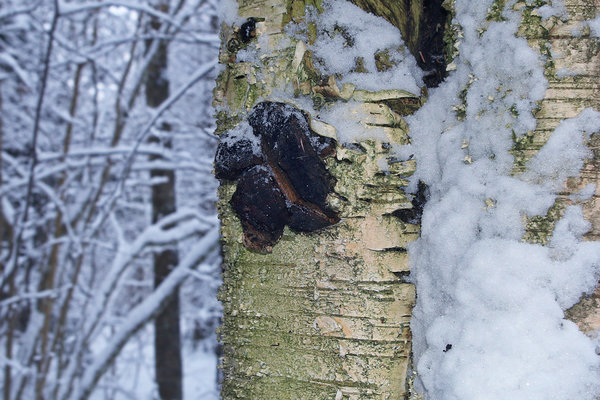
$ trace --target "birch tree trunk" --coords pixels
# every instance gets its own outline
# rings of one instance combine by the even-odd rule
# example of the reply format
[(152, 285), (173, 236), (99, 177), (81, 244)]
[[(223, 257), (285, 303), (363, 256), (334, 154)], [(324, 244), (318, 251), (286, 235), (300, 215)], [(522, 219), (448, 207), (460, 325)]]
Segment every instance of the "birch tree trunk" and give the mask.
[[(336, 224), (313, 233), (298, 233), (286, 228), (281, 239), (268, 254), (260, 254), (246, 249), (241, 225), (229, 202), (237, 188), (234, 181), (222, 180), (219, 192), (219, 213), (221, 218), (224, 259), (224, 282), (220, 295), (225, 314), (221, 335), (224, 346), (222, 398), (229, 399), (402, 399), (416, 395), (410, 392), (410, 316), (416, 289), (402, 279), (409, 271), (405, 245), (418, 236), (418, 226), (403, 221), (396, 216), (408, 214), (413, 205), (403, 189), (415, 166), (414, 161), (391, 164), (390, 174), (383, 174), (377, 161), (389, 155), (388, 143), (365, 141), (356, 146), (337, 146), (335, 157), (326, 160), (328, 171), (338, 180), (328, 202), (342, 219)], [(288, 97), (312, 97), (314, 102), (322, 101), (317, 94), (323, 84), (313, 77), (311, 55), (301, 41), (287, 38), (284, 29), (286, 22), (303, 18), (306, 6), (313, 5), (311, 1), (264, 0), (260, 2), (240, 1), (239, 16), (257, 18), (256, 34), (274, 50), (258, 62), (236, 62), (236, 52), (242, 45), (238, 32), (232, 27), (224, 27), (220, 60), (226, 67), (219, 77), (215, 93), (215, 103), (219, 106), (218, 131), (223, 133), (237, 125), (260, 99), (280, 98), (282, 87)], [(584, 31), (577, 37), (572, 28), (598, 14), (599, 3), (593, 0), (565, 0), (569, 14), (567, 22), (554, 17), (544, 20), (522, 2), (514, 6), (524, 13), (521, 34), (548, 59), (545, 70), (550, 86), (537, 114), (538, 128), (525, 137), (515, 139), (516, 172), (536, 153), (562, 119), (575, 116), (585, 107), (600, 108), (597, 81), (600, 64), (598, 41)], [(371, 120), (362, 122), (387, 127), (390, 144), (408, 141), (408, 131), (401, 118), (420, 104), (421, 99), (392, 90), (381, 93), (367, 93), (349, 88), (335, 94), (341, 99), (360, 99)], [(422, 52), (424, 11), (432, 2), (393, 2), (355, 0), (361, 7), (376, 12), (401, 29), (407, 45), (425, 63), (428, 59)], [(595, 156), (583, 168), (581, 179), (565, 182), (565, 190), (547, 217), (530, 219), (525, 240), (545, 244), (555, 223), (569, 201), (568, 196), (590, 182), (598, 183), (598, 138), (593, 136), (590, 144)], [(570, 314), (585, 332), (599, 329), (599, 293), (570, 310)], [(586, 238), (597, 241), (600, 229), (597, 199), (600, 191), (597, 187), (596, 195), (583, 206), (594, 227)], [(577, 76), (558, 78), (556, 73), (561, 67), (581, 71)], [(335, 131), (330, 127), (325, 127), (313, 121), (313, 129), (321, 133)], [(348, 112), (348, 119), (359, 118), (360, 113)], [(552, 54), (563, 54), (564, 58), (553, 58)]]
[[(549, 87), (536, 115), (538, 123), (536, 130), (515, 143), (515, 153), (518, 169), (539, 150), (562, 120), (575, 117), (584, 109), (589, 107), (600, 111), (600, 93), (599, 88), (600, 66), (600, 44), (598, 38), (590, 37), (590, 31), (584, 22), (596, 17), (600, 11), (600, 3), (596, 0), (564, 0), (568, 17), (561, 20), (553, 17), (544, 21), (537, 14), (525, 11), (521, 34), (528, 39), (531, 46), (547, 58), (545, 72)], [(588, 184), (596, 184), (595, 194), (582, 204), (585, 218), (591, 223), (591, 229), (585, 236), (586, 240), (600, 241), (600, 209), (598, 199), (600, 192), (600, 139), (598, 134), (593, 134), (587, 144), (593, 154), (585, 163), (578, 178), (569, 178), (564, 184), (563, 191), (547, 216), (535, 218), (529, 222), (525, 239), (532, 242), (546, 244), (552, 233), (555, 223), (562, 215), (566, 207), (575, 202), (570, 196), (576, 193)], [(600, 285), (593, 295), (584, 297), (579, 303), (567, 311), (567, 317), (576, 322), (582, 331), (590, 335), (596, 335), (600, 327)], [(560, 75), (569, 70), (572, 74)]]
[[(411, 200), (402, 190), (415, 166), (413, 161), (391, 164), (389, 173), (383, 173), (378, 165), (380, 159), (389, 156), (389, 143), (369, 140), (346, 148), (337, 145), (335, 157), (326, 158), (326, 167), (338, 182), (327, 200), (341, 219), (339, 223), (311, 233), (297, 233), (286, 227), (280, 240), (267, 255), (254, 252), (244, 246), (242, 227), (229, 202), (236, 189), (235, 181), (222, 180), (219, 192), (219, 211), (222, 227), (224, 262), (223, 286), (220, 295), (225, 314), (221, 335), (224, 347), (222, 399), (404, 399), (410, 352), (409, 319), (415, 296), (414, 287), (402, 280), (408, 272), (406, 244), (417, 237), (419, 228), (394, 216), (394, 212), (412, 208)], [(239, 15), (245, 18), (257, 17), (256, 30), (261, 47), (264, 42), (274, 50), (258, 63), (235, 62), (237, 46), (243, 45), (238, 31), (226, 26), (222, 34), (223, 48), (219, 59), (226, 67), (219, 77), (215, 93), (216, 104), (223, 107), (218, 116), (218, 130), (222, 133), (244, 120), (258, 98), (277, 99), (272, 90), (287, 90), (286, 96), (310, 98), (316, 103), (324, 99), (318, 92), (325, 86), (313, 69), (311, 55), (302, 41), (286, 37), (284, 30), (287, 21), (303, 19), (306, 6), (314, 6), (313, 2), (269, 0), (260, 2), (240, 2)], [(401, 91), (370, 93), (347, 87), (337, 96), (363, 100), (362, 109), (348, 114), (348, 118), (358, 119), (360, 114), (370, 116), (361, 122), (385, 127), (390, 143), (402, 144), (407, 140), (407, 130), (400, 114), (408, 114), (418, 107), (421, 98)], [(312, 129), (329, 136), (335, 136), (335, 129), (311, 119)], [(335, 91), (337, 85), (329, 79), (329, 88)], [(394, 111), (387, 104), (400, 104)]]

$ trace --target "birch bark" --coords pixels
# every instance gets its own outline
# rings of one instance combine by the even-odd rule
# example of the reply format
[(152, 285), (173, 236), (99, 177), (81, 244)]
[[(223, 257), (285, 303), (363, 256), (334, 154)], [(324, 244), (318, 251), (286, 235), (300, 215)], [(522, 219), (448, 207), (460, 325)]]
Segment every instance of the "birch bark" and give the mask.
[[(224, 259), (223, 285), (220, 295), (225, 314), (220, 336), (224, 346), (222, 399), (405, 399), (410, 349), (409, 319), (415, 296), (414, 287), (402, 279), (408, 272), (406, 245), (418, 236), (418, 227), (401, 221), (393, 212), (412, 207), (410, 199), (403, 190), (415, 166), (414, 161), (391, 164), (389, 173), (383, 173), (377, 161), (390, 155), (388, 143), (403, 143), (407, 140), (407, 128), (401, 116), (415, 110), (421, 100), (418, 96), (392, 90), (380, 93), (369, 93), (346, 87), (334, 102), (362, 98), (361, 110), (348, 114), (348, 118), (360, 120), (360, 115), (369, 115), (360, 122), (385, 128), (389, 142), (370, 140), (349, 147), (338, 144), (335, 157), (326, 159), (327, 169), (337, 180), (334, 191), (329, 197), (329, 205), (339, 213), (341, 222), (313, 233), (297, 233), (286, 227), (282, 237), (269, 254), (259, 254), (244, 247), (240, 222), (229, 203), (236, 188), (235, 182), (223, 180), (219, 192), (219, 212), (221, 221)], [(219, 75), (214, 100), (219, 109), (218, 130), (222, 133), (243, 120), (259, 99), (281, 99), (281, 90), (290, 98), (312, 98), (315, 103), (324, 100), (314, 87), (325, 86), (314, 69), (306, 43), (287, 36), (284, 29), (287, 22), (303, 20), (307, 6), (317, 6), (312, 1), (240, 1), (239, 16), (259, 19), (256, 29), (260, 44), (269, 45), (269, 55), (257, 62), (236, 62), (236, 46), (242, 45), (233, 27), (223, 27), (221, 61), (227, 68)], [(329, 136), (335, 136), (335, 128), (311, 121), (313, 129)], [(393, 110), (387, 104), (402, 104)], [(329, 88), (335, 87), (330, 77)]]

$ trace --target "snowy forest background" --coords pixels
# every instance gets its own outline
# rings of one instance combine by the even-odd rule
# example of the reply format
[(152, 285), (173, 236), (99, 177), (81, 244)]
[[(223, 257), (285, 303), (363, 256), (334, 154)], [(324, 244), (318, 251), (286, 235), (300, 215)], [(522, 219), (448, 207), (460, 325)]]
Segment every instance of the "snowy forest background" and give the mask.
[[(166, 307), (172, 307), (179, 283), (183, 384), (184, 398), (207, 399), (217, 398), (215, 379), (216, 350), (215, 327), (221, 312), (215, 295), (220, 280), (217, 223), (214, 206), (216, 184), (210, 172), (216, 142), (210, 103), (218, 48), (218, 0), (95, 1), (69, 0), (0, 0), (0, 216), (0, 385), (3, 399), (68, 398), (116, 399), (159, 398), (154, 375), (154, 316)], [(162, 192), (172, 209), (161, 209), (157, 203)], [(165, 278), (155, 282), (154, 273), (161, 262)]]

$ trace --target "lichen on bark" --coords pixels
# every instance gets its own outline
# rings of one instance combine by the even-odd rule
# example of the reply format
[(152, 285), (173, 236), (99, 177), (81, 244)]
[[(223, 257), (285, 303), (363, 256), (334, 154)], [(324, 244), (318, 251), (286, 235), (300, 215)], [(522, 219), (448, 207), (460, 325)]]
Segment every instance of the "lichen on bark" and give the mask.
[[(347, 147), (338, 141), (334, 157), (324, 159), (326, 170), (333, 176), (334, 188), (319, 207), (325, 207), (339, 215), (339, 222), (311, 233), (295, 232), (286, 226), (269, 254), (258, 253), (245, 248), (241, 222), (233, 211), (230, 200), (238, 188), (233, 180), (223, 180), (219, 189), (219, 214), (221, 219), (224, 262), (223, 285), (220, 292), (225, 314), (220, 336), (224, 346), (222, 399), (404, 399), (410, 349), (409, 321), (415, 295), (414, 286), (403, 281), (408, 271), (407, 244), (418, 236), (418, 227), (403, 221), (394, 215), (396, 211), (413, 207), (410, 196), (403, 191), (415, 167), (414, 161), (393, 162), (389, 146), (381, 141), (367, 140)], [(366, 111), (377, 109), (378, 129), (384, 129), (393, 143), (407, 142), (407, 128), (400, 114), (408, 115), (419, 106), (422, 99), (406, 92), (368, 93), (347, 85), (340, 90), (315, 68), (306, 44), (285, 34), (284, 24), (301, 19), (308, 2), (267, 0), (259, 2), (240, 1), (240, 17), (256, 19), (256, 41), (264, 55), (253, 61), (237, 62), (235, 46), (222, 48), (220, 59), (226, 67), (219, 77), (215, 93), (215, 104), (219, 110), (218, 132), (226, 132), (239, 121), (244, 121), (260, 99), (294, 102), (294, 96), (324, 100), (322, 104), (362, 99)], [(311, 130), (336, 138), (336, 129), (309, 116)], [(221, 40), (225, 45), (238, 34), (235, 27), (224, 27)], [(387, 159), (387, 171), (381, 169), (381, 159)], [(358, 118), (358, 114), (349, 113), (347, 118)], [(309, 5), (319, 8), (318, 1)]]

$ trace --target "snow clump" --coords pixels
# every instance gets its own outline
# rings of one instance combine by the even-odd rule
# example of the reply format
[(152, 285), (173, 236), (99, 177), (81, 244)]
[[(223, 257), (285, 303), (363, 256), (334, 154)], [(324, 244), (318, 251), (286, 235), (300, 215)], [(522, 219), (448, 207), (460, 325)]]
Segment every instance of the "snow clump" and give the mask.
[[(345, 0), (329, 0), (323, 4), (324, 12), (318, 16), (320, 32), (315, 44), (312, 48), (318, 61), (317, 65), (323, 74), (339, 74), (343, 77), (341, 82), (354, 84), (357, 88), (370, 91), (386, 90), (391, 88), (405, 90), (412, 93), (418, 94), (422, 85), (421, 77), (423, 73), (405, 46), (400, 33), (393, 25), (383, 19), (367, 13), (358, 7)], [(387, 71), (378, 72), (375, 59), (377, 54), (386, 51), (392, 64)], [(357, 60), (362, 60), (362, 66), (366, 72), (357, 71)]]

